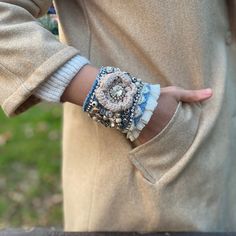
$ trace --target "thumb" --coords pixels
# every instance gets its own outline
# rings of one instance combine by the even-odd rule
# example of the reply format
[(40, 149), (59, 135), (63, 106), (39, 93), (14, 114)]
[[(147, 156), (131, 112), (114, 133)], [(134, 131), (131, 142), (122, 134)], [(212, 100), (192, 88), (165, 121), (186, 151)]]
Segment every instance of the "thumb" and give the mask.
[(203, 101), (210, 98), (212, 95), (212, 89), (209, 88), (197, 90), (186, 90), (182, 88), (177, 88), (174, 93), (176, 94), (174, 94), (177, 99), (177, 100), (185, 102), (198, 102)]

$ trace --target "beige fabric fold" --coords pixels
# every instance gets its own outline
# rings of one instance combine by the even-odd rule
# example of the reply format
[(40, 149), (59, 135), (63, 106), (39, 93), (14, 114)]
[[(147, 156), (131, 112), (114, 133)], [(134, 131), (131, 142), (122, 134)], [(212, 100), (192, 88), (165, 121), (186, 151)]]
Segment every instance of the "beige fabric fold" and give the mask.
[(35, 88), (52, 74), (57, 69), (79, 52), (79, 50), (58, 41), (50, 32), (43, 28), (35, 18), (44, 14), (52, 1), (35, 1), (21, 0), (19, 1), (0, 1), (0, 86), (0, 103), (3, 109), (8, 116), (12, 116), (20, 113), (26, 110), (33, 105), (39, 102), (39, 99), (35, 98), (32, 94)]

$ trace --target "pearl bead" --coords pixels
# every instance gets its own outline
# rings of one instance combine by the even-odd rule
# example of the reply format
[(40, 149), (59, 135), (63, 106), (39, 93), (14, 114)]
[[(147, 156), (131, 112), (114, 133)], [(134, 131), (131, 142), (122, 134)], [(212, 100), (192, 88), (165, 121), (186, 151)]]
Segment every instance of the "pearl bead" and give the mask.
[(115, 123), (121, 123), (122, 119), (121, 121), (121, 118), (117, 118), (115, 121), (117, 122)]

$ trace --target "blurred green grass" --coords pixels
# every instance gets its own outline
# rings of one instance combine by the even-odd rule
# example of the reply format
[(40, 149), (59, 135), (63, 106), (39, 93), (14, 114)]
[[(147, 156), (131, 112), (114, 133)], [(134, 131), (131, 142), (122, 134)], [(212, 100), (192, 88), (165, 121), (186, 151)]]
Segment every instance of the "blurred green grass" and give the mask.
[(45, 227), (52, 226), (62, 228), (62, 205), (61, 182), (61, 123), (62, 109), (61, 105), (50, 105), (45, 103), (36, 106), (27, 111), (19, 116), (12, 118), (8, 118), (0, 110), (0, 205), (0, 227), (22, 227), (41, 226)]

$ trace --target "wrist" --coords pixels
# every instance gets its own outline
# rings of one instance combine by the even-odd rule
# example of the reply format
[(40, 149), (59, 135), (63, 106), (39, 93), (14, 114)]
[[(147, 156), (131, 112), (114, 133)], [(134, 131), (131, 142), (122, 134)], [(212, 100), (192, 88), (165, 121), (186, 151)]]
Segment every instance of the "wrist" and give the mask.
[(92, 86), (92, 85), (96, 79), (96, 77), (99, 71), (99, 69), (88, 64), (89, 65), (86, 65), (76, 74), (74, 78), (71, 82), (67, 87), (61, 97), (61, 102), (69, 102), (82, 106), (84, 101)]

